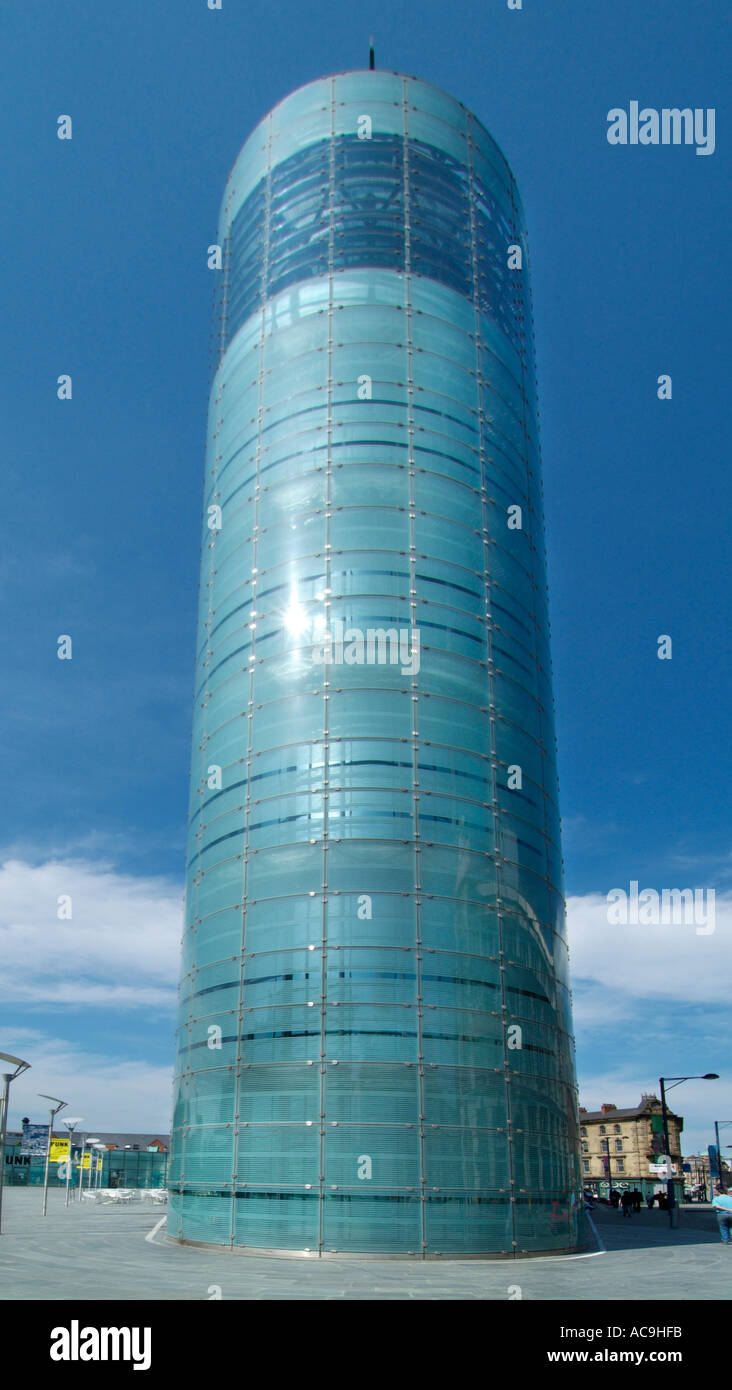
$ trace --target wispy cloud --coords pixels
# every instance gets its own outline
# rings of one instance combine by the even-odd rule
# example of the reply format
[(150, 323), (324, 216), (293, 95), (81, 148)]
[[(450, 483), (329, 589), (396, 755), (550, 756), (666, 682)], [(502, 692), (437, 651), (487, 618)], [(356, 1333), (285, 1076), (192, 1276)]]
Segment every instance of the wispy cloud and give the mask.
[(621, 1107), (637, 1104), (643, 1092), (659, 1092), (658, 1075), (720, 1071), (719, 1082), (693, 1081), (670, 1093), (673, 1105), (684, 1116), (684, 1152), (698, 1151), (713, 1141), (712, 1117), (732, 1113), (732, 1081), (723, 1072), (729, 1053), (729, 1000), (732, 987), (732, 896), (717, 896), (714, 932), (707, 936), (696, 935), (694, 925), (611, 925), (607, 919), (607, 899), (597, 893), (567, 899), (574, 1023), (576, 1032), (581, 1103), (591, 1110), (608, 1101)]
[(601, 993), (600, 1006), (617, 1010), (639, 998), (675, 1000), (706, 1005), (728, 1003), (732, 986), (732, 895), (720, 895), (716, 899), (715, 930), (709, 935), (697, 935), (693, 925), (612, 925), (607, 920), (608, 905), (606, 897), (598, 893), (568, 898), (567, 907), (573, 986), (579, 995), (582, 984), (586, 990), (594, 984)]
[(20, 1076), (11, 1089), (12, 1110), (8, 1113), (11, 1127), (18, 1127), (23, 1115), (44, 1119), (43, 1103), (38, 1093), (46, 1093), (68, 1100), (67, 1114), (78, 1114), (83, 1120), (81, 1128), (88, 1133), (94, 1130), (167, 1133), (171, 1124), (172, 1068), (140, 1060), (128, 1061), (76, 1045), (61, 1037), (48, 1035), (39, 1030), (26, 1028), (13, 1031), (13, 1041), (20, 1054), (31, 1063), (32, 1070)]
[[(0, 869), (0, 955), (4, 964), (0, 979), (0, 997), (9, 1002), (128, 1009), (143, 1006), (173, 1006), (179, 968), (182, 909), (180, 887), (163, 878), (127, 876), (105, 863), (94, 863), (81, 858), (59, 858), (36, 864), (17, 859), (7, 860)], [(71, 917), (58, 916), (60, 898), (70, 901)]]

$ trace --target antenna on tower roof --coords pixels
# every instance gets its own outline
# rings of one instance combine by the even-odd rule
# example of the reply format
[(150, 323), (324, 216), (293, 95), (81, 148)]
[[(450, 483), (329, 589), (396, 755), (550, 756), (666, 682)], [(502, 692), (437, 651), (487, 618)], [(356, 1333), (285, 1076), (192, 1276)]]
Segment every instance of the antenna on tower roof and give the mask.
[(375, 70), (375, 54), (373, 37), (370, 37), (369, 42), (369, 70)]

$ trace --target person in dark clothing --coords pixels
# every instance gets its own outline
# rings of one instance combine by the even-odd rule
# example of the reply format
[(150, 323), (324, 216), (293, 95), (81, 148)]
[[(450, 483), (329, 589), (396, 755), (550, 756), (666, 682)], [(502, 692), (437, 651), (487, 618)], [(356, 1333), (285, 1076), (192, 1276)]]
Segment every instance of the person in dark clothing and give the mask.
[(615, 1189), (611, 1189), (610, 1194), (610, 1201), (613, 1208), (616, 1209), (618, 1208), (620, 1201), (620, 1193)]
[(638, 1188), (634, 1188), (632, 1194), (634, 1200), (633, 1203), (633, 1210), (637, 1213), (641, 1213), (642, 1197), (642, 1193)]
[(649, 1210), (653, 1208), (656, 1198), (654, 1193), (650, 1193), (646, 1200), (646, 1205)]
[(631, 1217), (633, 1208), (635, 1203), (634, 1195), (629, 1189), (622, 1192), (621, 1201), (623, 1217)]

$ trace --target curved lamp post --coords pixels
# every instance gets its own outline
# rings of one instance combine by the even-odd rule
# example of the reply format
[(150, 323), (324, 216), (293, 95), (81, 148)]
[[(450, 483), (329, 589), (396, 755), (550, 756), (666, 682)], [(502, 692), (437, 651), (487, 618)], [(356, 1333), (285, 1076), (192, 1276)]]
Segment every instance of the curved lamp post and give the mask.
[(38, 1093), (41, 1097), (55, 1102), (55, 1106), (51, 1108), (50, 1112), (49, 1129), (45, 1163), (43, 1194), (42, 1214), (44, 1218), (47, 1213), (47, 1199), (50, 1153), (52, 1141), (53, 1125), (55, 1117), (62, 1109), (66, 1107), (67, 1103), (56, 1098), (46, 1095), (43, 1093)]
[(666, 1099), (666, 1090), (691, 1079), (702, 1079), (706, 1080), (719, 1079), (719, 1075), (714, 1072), (701, 1075), (664, 1078), (659, 1078), (661, 1097), (665, 1151), (668, 1162), (666, 1185), (670, 1226), (675, 1227), (678, 1222), (674, 1185), (671, 1170), (671, 1156)]
[(97, 1164), (97, 1169), (95, 1179), (95, 1188), (101, 1188), (101, 1180), (103, 1164), (103, 1156), (107, 1150), (106, 1145), (102, 1142), (98, 1142), (94, 1145), (98, 1153)]
[(87, 1186), (87, 1190), (90, 1191), (92, 1186), (92, 1179), (94, 1164), (94, 1156), (92, 1150), (97, 1147), (100, 1142), (98, 1136), (87, 1138), (87, 1143), (89, 1147), (89, 1161), (90, 1165), (89, 1170), (89, 1178)]
[(14, 1065), (15, 1070), (11, 1071), (3, 1071), (3, 1086), (2, 1125), (0, 1131), (0, 1232), (2, 1228), (2, 1203), (7, 1123), (10, 1083), (25, 1070), (29, 1069), (31, 1064), (10, 1054), (0, 1053), (0, 1061)]
[(82, 1117), (70, 1117), (62, 1121), (69, 1132), (69, 1150), (66, 1168), (66, 1181), (65, 1206), (68, 1207), (70, 1199), (70, 1178), (72, 1158), (72, 1150), (73, 1132), (77, 1125), (81, 1123)]

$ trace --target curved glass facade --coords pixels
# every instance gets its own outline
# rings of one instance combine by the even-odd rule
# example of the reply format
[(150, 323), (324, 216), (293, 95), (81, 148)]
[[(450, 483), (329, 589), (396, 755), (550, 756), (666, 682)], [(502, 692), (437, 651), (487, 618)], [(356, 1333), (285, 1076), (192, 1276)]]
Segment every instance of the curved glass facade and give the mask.
[(181, 1239), (262, 1251), (416, 1256), (507, 1255), (574, 1248), (582, 1240), (576, 1104), (557, 798), (526, 237), (515, 181), (491, 137), (464, 107), (430, 85), (387, 72), (358, 72), (315, 82), (288, 97), (253, 131), (229, 177), (221, 218), (220, 354), (210, 401), (192, 767), (186, 920), (171, 1161), (169, 1233)]

